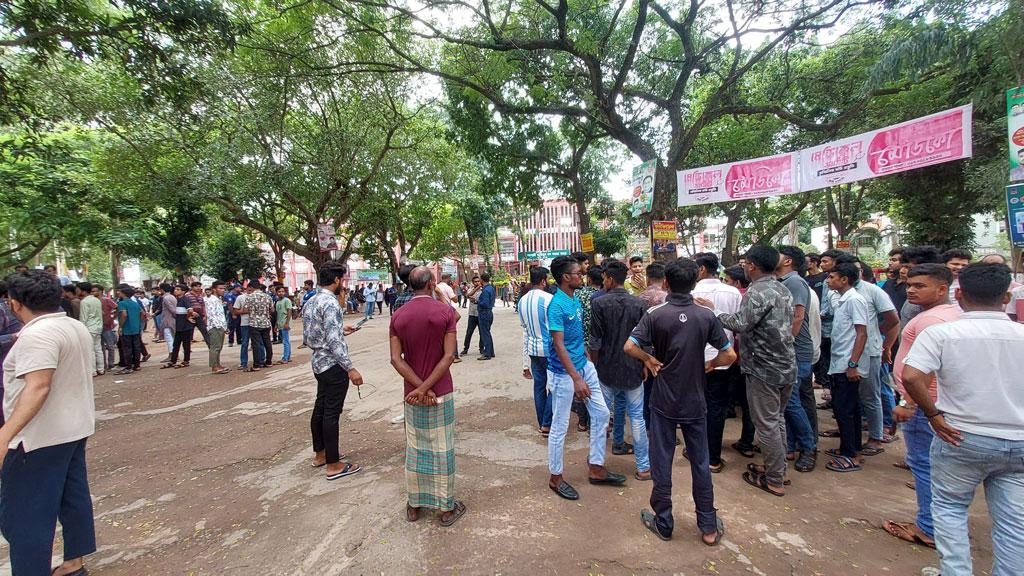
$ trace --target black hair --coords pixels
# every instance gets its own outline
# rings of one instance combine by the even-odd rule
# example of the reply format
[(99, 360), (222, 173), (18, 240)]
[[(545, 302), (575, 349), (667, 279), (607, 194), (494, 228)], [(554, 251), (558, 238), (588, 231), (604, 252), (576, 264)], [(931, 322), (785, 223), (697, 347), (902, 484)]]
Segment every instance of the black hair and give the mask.
[(334, 261), (330, 261), (321, 265), (317, 273), (318, 283), (322, 286), (328, 286), (333, 284), (338, 280), (344, 278), (348, 271), (347, 266), (340, 262)]
[(679, 258), (668, 263), (665, 267), (665, 276), (671, 292), (685, 294), (691, 292), (697, 282), (698, 272), (698, 265), (692, 260), (688, 258)]
[(190, 288), (194, 288), (197, 286), (202, 286), (202, 282), (198, 281), (194, 281), (189, 284)]
[(608, 262), (604, 265), (603, 272), (604, 275), (610, 278), (618, 285), (623, 285), (629, 273), (629, 269), (627, 265), (620, 261), (616, 260), (614, 261)]
[(578, 264), (575, 260), (568, 256), (559, 256), (552, 261), (551, 270), (555, 283), (561, 285), (563, 276), (571, 270), (573, 266)]
[(125, 287), (121, 289), (121, 293), (127, 298), (131, 298), (135, 293), (134, 288), (130, 287)]
[(851, 254), (843, 253), (839, 257), (835, 258), (836, 264), (860, 264), (861, 262), (858, 257)]
[(1009, 267), (1004, 264), (993, 263), (989, 264), (979, 262), (970, 264), (961, 269), (958, 275), (959, 283), (962, 294), (971, 303), (987, 306), (994, 306), (1001, 305), (1009, 287), (1011, 274)]
[(665, 264), (660, 262), (653, 262), (646, 267), (645, 273), (648, 279), (659, 280), (666, 278), (665, 268), (666, 268)]
[(838, 263), (830, 272), (837, 274), (841, 277), (845, 277), (851, 287), (857, 284), (860, 278), (860, 272), (854, 264), (850, 262), (845, 262), (841, 263)]
[(587, 276), (591, 283), (600, 286), (603, 280), (603, 267), (601, 266), (595, 265), (588, 268), (587, 272)]
[(103, 285), (98, 284), (94, 284), (93, 287), (94, 288), (100, 291), (101, 293), (104, 292), (105, 288)]
[(640, 256), (633, 256), (629, 258), (629, 264), (631, 267), (633, 263), (639, 261), (639, 262), (643, 262), (643, 258)]
[(421, 290), (426, 287), (433, 278), (433, 274), (427, 268), (421, 267), (416, 267), (409, 273), (409, 285), (412, 290)]
[(530, 277), (529, 275), (531, 285), (539, 285), (542, 281), (546, 282), (549, 272), (547, 268), (540, 266), (536, 266), (530, 270)]
[(911, 267), (907, 273), (908, 278), (919, 276), (928, 276), (939, 281), (944, 283), (948, 286), (952, 284), (954, 279), (952, 272), (944, 265), (936, 263), (926, 263)]
[(806, 258), (812, 262), (817, 265), (820, 264), (820, 255), (816, 253), (806, 253)]
[(75, 295), (77, 288), (75, 285), (71, 284), (67, 285), (65, 285), (60, 288), (63, 292), (71, 294), (71, 295)]
[(221, 281), (214, 281), (211, 286), (211, 288), (216, 288), (219, 286), (224, 286), (225, 284), (225, 282)]
[(5, 280), (0, 280), (0, 298), (8, 296), (7, 295), (7, 285)]
[(34, 313), (46, 313), (59, 311), (61, 306), (61, 285), (57, 278), (41, 270), (28, 270), (28, 271), (12, 274), (7, 277), (7, 291), (10, 299), (17, 301)]
[(802, 274), (806, 269), (806, 260), (804, 251), (799, 247), (791, 245), (781, 245), (777, 247), (778, 252), (783, 256), (792, 259), (792, 267), (798, 274)]
[(484, 282), (490, 282), (491, 280), (491, 276), (490, 274), (485, 272), (480, 275), (480, 279)]
[(745, 255), (746, 260), (752, 264), (764, 273), (773, 273), (779, 264), (779, 252), (773, 247), (759, 244), (755, 244), (749, 249)]
[(829, 249), (820, 254), (821, 258), (827, 257), (835, 260), (841, 256), (847, 253), (834, 249)]
[(873, 270), (870, 266), (866, 265), (861, 261), (861, 278), (865, 281), (871, 283), (875, 283), (876, 281)]
[(973, 258), (972, 252), (962, 249), (951, 249), (946, 251), (942, 255), (942, 259), (943, 263), (947, 263), (953, 259), (965, 259), (970, 262)]
[(189, 290), (188, 286), (182, 283), (178, 283), (180, 284), (175, 285), (175, 288), (180, 289), (185, 292)]
[(706, 269), (709, 274), (717, 275), (720, 267), (720, 262), (718, 257), (716, 254), (709, 252), (703, 252), (694, 255), (693, 259), (698, 266)]
[(902, 255), (904, 248), (902, 247), (894, 247), (888, 252), (888, 256)]
[(416, 266), (408, 263), (400, 266), (398, 272), (398, 277), (402, 283), (408, 286), (409, 284), (409, 275)]
[(171, 284), (167, 283), (161, 283), (159, 286), (162, 291), (167, 292), (172, 292), (173, 288)]
[(87, 282), (82, 282), (78, 284), (78, 288), (84, 292), (89, 293), (91, 293), (93, 286), (92, 284), (86, 281)]
[(749, 286), (750, 281), (743, 269), (739, 265), (736, 265), (725, 268), (724, 273), (734, 281), (739, 282), (741, 286), (745, 288)]
[(578, 263), (582, 264), (586, 262), (589, 262), (589, 258), (587, 254), (583, 252), (575, 252), (568, 256)]
[(309, 279), (305, 279), (307, 280), (304, 280), (303, 285), (310, 285), (314, 284), (313, 280)]
[(901, 263), (905, 263), (914, 265), (928, 263), (944, 263), (941, 254), (937, 248), (929, 245), (919, 246), (906, 247), (901, 254)]

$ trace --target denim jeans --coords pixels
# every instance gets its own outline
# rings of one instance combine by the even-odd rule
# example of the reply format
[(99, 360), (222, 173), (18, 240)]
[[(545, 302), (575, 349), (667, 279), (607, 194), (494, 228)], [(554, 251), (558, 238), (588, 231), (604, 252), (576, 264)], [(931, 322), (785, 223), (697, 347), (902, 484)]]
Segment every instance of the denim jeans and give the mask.
[[(631, 433), (637, 471), (641, 472), (650, 471), (649, 446), (649, 441), (643, 414), (643, 386), (628, 390), (614, 389), (602, 384), (602, 391), (605, 397), (606, 405), (615, 403), (611, 398), (624, 397), (625, 403), (631, 426)], [(625, 417), (615, 419), (618, 426), (619, 420)], [(624, 435), (619, 442), (624, 442)]]
[(279, 332), (281, 341), (283, 346), (282, 361), (289, 361), (291, 358), (291, 345), (289, 337), (290, 333), (290, 329), (286, 328), (282, 328)]
[(787, 452), (794, 452), (798, 449), (813, 452), (817, 449), (816, 442), (816, 435), (810, 422), (803, 404), (801, 400), (800, 387), (803, 381), (810, 378), (812, 368), (810, 362), (798, 362), (798, 379), (789, 398), (785, 411), (785, 416), (787, 435)]
[(859, 393), (862, 415), (868, 424), (868, 438), (877, 441), (883, 438), (883, 423), (880, 386), (881, 356), (872, 356), (868, 358), (861, 358), (861, 362), (868, 361), (868, 365), (864, 366), (869, 376), (860, 378)]
[(798, 390), (794, 390), (794, 394), (799, 394), (800, 401), (811, 427), (814, 437), (817, 438), (818, 428), (817, 403), (813, 388), (814, 366), (811, 362), (802, 362), (798, 361)]
[(491, 327), (493, 322), (493, 312), (490, 310), (478, 310), (478, 319), (480, 334), (480, 343), (482, 350), (482, 356), (495, 357), (495, 352), (491, 331)]
[(240, 350), (240, 364), (241, 368), (248, 368), (248, 354), (250, 335), (250, 327), (247, 325), (241, 325), (240, 328), (239, 342)]
[(934, 533), (931, 509), (931, 478), (930, 447), (935, 435), (922, 411), (918, 409), (914, 413), (910, 420), (902, 425), (903, 433), (906, 446), (906, 462), (914, 477), (918, 508), (915, 524), (930, 538), (934, 538)]
[(883, 422), (883, 426), (891, 428), (894, 424), (892, 413), (896, 403), (894, 391), (887, 383), (891, 375), (892, 367), (886, 364), (882, 364), (880, 375), (880, 397)]
[(1012, 441), (962, 432), (963, 439), (960, 446), (954, 446), (936, 438), (932, 442), (930, 452), (934, 536), (940, 560), (940, 568), (943, 576), (970, 576), (973, 570), (968, 532), (968, 508), (979, 485), (984, 485), (986, 502), (992, 522), (993, 562), (991, 576), (1018, 576), (1024, 573), (1024, 497), (1024, 441)]
[[(606, 403), (612, 415), (612, 437), (613, 445), (617, 444), (621, 444), (625, 442), (625, 422), (627, 409), (626, 390), (614, 389), (606, 387), (604, 390)], [(643, 390), (642, 385), (639, 389)]]
[[(570, 409), (575, 392), (572, 380), (568, 374), (556, 374), (548, 370), (547, 375), (549, 392), (552, 398), (552, 423), (548, 440), (549, 471), (553, 475), (561, 475), (563, 470), (563, 457), (565, 438), (568, 430)], [(588, 463), (594, 465), (603, 465), (605, 460), (606, 434), (609, 412), (604, 400), (600, 383), (593, 363), (588, 361), (581, 374), (591, 393), (586, 402), (590, 416), (590, 443)]]
[(534, 397), (536, 414), (538, 422), (540, 428), (546, 428), (550, 430), (552, 421), (552, 400), (547, 389), (548, 380), (547, 371), (547, 358), (542, 356), (530, 356), (531, 366), (531, 373), (534, 384)]
[(375, 310), (375, 302), (371, 301), (366, 302), (364, 318), (371, 318)]
[(717, 511), (714, 506), (714, 497), (712, 475), (710, 471), (706, 436), (707, 428), (706, 419), (680, 421), (666, 418), (652, 409), (650, 426), (652, 490), (649, 503), (656, 516), (656, 527), (663, 536), (671, 536), (674, 526), (672, 511), (672, 467), (675, 450), (676, 430), (681, 428), (690, 466), (692, 495), (696, 510), (697, 524), (703, 535), (717, 531)]

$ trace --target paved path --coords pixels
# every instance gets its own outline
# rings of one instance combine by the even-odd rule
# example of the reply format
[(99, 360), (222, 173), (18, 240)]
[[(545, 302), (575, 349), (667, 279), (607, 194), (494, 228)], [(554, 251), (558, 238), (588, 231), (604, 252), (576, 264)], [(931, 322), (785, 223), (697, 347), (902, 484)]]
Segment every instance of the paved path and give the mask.
[[(366, 468), (361, 474), (327, 483), (322, 469), (312, 469), (308, 425), (315, 389), (307, 350), (296, 350), (295, 363), (254, 374), (208, 375), (203, 344), (186, 370), (159, 370), (153, 361), (132, 377), (105, 376), (97, 380), (98, 432), (89, 442), (89, 469), (96, 510), (99, 549), (87, 562), (95, 575), (203, 574), (215, 575), (388, 574), (601, 574), (912, 575), (938, 563), (934, 551), (898, 542), (878, 527), (884, 518), (913, 519), (914, 493), (903, 485), (911, 475), (891, 466), (903, 456), (900, 442), (870, 460), (863, 472), (840, 475), (820, 467), (811, 474), (793, 473), (793, 485), (786, 498), (776, 498), (748, 487), (739, 476), (748, 460), (726, 449), (727, 469), (715, 477), (716, 499), (728, 531), (721, 547), (713, 549), (700, 544), (693, 518), (688, 463), (678, 457), (675, 472), (676, 534), (673, 542), (662, 542), (641, 527), (638, 511), (647, 504), (651, 484), (632, 481), (619, 489), (586, 484), (586, 436), (570, 431), (565, 475), (582, 493), (579, 502), (563, 501), (547, 489), (546, 444), (535, 429), (531, 383), (521, 375), (521, 330), (512, 309), (497, 309), (495, 316), (496, 361), (478, 362), (472, 357), (454, 367), (457, 414), (458, 492), (470, 510), (452, 529), (442, 529), (429, 516), (412, 525), (404, 521), (404, 426), (389, 423), (401, 410), (401, 383), (387, 361), (387, 316), (374, 320), (350, 339), (354, 360), (367, 382), (362, 400), (351, 390), (342, 417), (342, 451)], [(988, 573), (991, 561), (990, 524), (981, 497), (971, 514), (978, 573)], [(633, 469), (632, 457), (608, 456), (611, 468), (629, 474)], [(738, 438), (737, 420), (728, 421), (726, 443)], [(223, 356), (236, 366), (238, 347), (226, 349)], [(156, 359), (161, 345), (148, 344)], [(297, 346), (301, 329), (292, 329)]]

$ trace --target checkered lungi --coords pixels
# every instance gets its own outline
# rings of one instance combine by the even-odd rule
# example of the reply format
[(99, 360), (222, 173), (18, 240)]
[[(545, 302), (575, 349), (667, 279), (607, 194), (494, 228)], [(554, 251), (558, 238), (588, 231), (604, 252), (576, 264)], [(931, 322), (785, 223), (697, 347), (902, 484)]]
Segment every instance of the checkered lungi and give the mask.
[(440, 403), (434, 406), (417, 406), (405, 403), (405, 418), (407, 441), (406, 464), (406, 479), (409, 505), (413, 507), (424, 507), (447, 511), (454, 509), (456, 504), (454, 491), (455, 469), (454, 438), (454, 395), (450, 393), (443, 396)]

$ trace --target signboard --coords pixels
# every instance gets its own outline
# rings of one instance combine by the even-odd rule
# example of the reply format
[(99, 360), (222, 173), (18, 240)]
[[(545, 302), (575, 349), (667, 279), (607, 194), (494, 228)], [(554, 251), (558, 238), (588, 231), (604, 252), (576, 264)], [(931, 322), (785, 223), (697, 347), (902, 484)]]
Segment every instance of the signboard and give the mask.
[[(678, 171), (678, 204), (682, 206), (777, 196), (819, 189), (972, 157), (972, 104), (963, 106), (895, 125), (791, 153), (682, 171)], [(1018, 151), (1020, 162), (1024, 162), (1024, 92), (1021, 91), (1018, 117), (1021, 127), (1017, 132), (1021, 142)], [(1020, 177), (1024, 181), (1024, 167), (1020, 167)], [(1011, 123), (1011, 141), (1014, 130)]]
[(678, 242), (677, 223), (674, 221), (653, 221), (651, 230), (652, 244), (653, 251), (656, 253), (677, 253), (676, 247)]
[(656, 174), (657, 158), (643, 163), (633, 168), (630, 186), (631, 214), (634, 218), (651, 211), (653, 202), (653, 192)]
[(560, 256), (568, 256), (571, 252), (568, 250), (550, 250), (546, 251), (532, 251), (518, 252), (519, 260), (544, 260), (553, 259)]
[(387, 279), (388, 272), (387, 270), (375, 269), (366, 269), (364, 270), (359, 270), (355, 271), (356, 275), (356, 282), (383, 282)]
[(595, 252), (594, 242), (594, 238), (592, 233), (586, 233), (580, 235), (582, 251), (586, 253), (591, 253)]
[(850, 249), (852, 245), (850, 240), (837, 240), (835, 244), (837, 249), (842, 250), (846, 250)]
[(318, 224), (317, 227), (319, 248), (321, 252), (327, 252), (339, 249), (335, 233), (334, 225), (330, 224)]
[(971, 132), (971, 104), (963, 106), (885, 128), (806, 149), (800, 151), (800, 191), (810, 191), (970, 157), (972, 153)]
[(1006, 187), (1007, 209), (1009, 225), (1009, 233), (1011, 244), (1015, 246), (1024, 246), (1024, 184), (1011, 185)]
[(678, 205), (683, 206), (776, 196), (799, 192), (798, 183), (797, 154), (789, 153), (677, 172), (678, 184)]
[(1010, 182), (1024, 181), (1024, 87), (1008, 89), (1006, 94), (1007, 102), (1007, 113), (1009, 148)]

